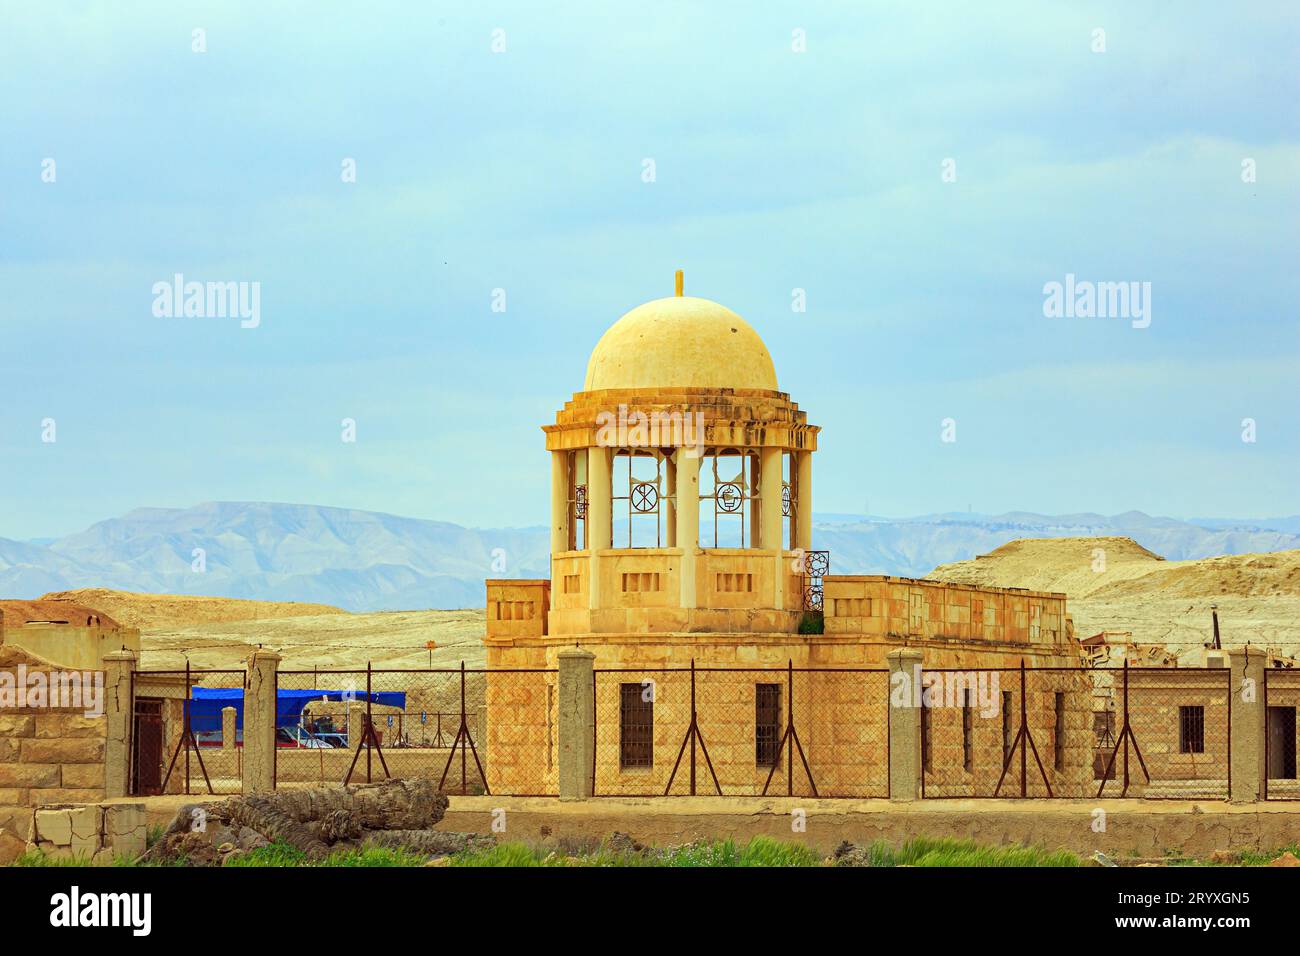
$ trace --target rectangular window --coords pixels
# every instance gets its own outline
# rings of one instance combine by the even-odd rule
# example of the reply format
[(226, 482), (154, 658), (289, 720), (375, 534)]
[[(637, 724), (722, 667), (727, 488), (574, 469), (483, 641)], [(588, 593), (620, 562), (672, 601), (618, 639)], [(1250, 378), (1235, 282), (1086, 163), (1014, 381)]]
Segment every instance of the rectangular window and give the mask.
[(554, 731), (553, 716), (555, 712), (555, 685), (548, 683), (547, 688), (547, 767), (548, 771), (553, 770), (554, 740)]
[(1200, 706), (1179, 706), (1180, 746), (1178, 750), (1182, 753), (1204, 753), (1204, 708)]
[(930, 772), (932, 767), (931, 746), (931, 709), (923, 701), (921, 708), (922, 761), (923, 772)]
[(962, 723), (963, 768), (968, 772), (972, 770), (973, 760), (972, 731), (972, 714), (971, 698), (972, 692), (969, 688), (963, 692)]
[(1057, 771), (1063, 771), (1065, 762), (1065, 751), (1064, 747), (1065, 739), (1065, 692), (1056, 692), (1054, 696), (1055, 700), (1054, 744), (1054, 766)]
[(620, 767), (624, 769), (633, 768), (647, 768), (653, 766), (653, 684), (623, 683), (620, 688)]
[(1014, 737), (1013, 730), (1012, 701), (1012, 693), (1008, 691), (1002, 691), (1002, 727), (1003, 749), (1003, 761), (1004, 765), (1009, 758), (1012, 750)]
[(781, 684), (756, 684), (756, 765), (760, 767), (772, 767), (778, 759), (778, 746), (781, 735)]

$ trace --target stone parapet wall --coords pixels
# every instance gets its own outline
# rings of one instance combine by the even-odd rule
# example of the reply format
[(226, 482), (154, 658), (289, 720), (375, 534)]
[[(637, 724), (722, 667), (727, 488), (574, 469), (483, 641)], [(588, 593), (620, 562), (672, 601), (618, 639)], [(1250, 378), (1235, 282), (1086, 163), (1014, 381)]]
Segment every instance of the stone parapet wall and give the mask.
[(823, 579), (826, 634), (930, 639), (947, 638), (970, 641), (984, 641), (1071, 650), (1077, 663), (1079, 649), (1068, 629), (1065, 594), (998, 588), (987, 588), (886, 576), (828, 576)]

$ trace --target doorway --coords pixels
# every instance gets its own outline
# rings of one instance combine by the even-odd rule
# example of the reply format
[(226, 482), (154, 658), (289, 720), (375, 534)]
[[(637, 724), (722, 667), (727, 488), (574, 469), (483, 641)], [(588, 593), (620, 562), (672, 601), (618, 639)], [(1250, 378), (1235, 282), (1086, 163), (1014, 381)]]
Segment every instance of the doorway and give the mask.
[(1267, 775), (1269, 779), (1296, 779), (1296, 707), (1268, 706), (1267, 711)]
[(135, 698), (132, 727), (131, 795), (144, 796), (157, 795), (162, 792), (163, 731), (162, 711), (163, 701), (159, 698)]

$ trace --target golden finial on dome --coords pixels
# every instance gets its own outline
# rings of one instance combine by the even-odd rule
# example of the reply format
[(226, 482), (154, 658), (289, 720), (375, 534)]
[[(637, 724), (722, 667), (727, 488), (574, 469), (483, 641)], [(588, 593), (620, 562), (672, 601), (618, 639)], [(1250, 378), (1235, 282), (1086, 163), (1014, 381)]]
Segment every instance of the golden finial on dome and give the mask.
[(675, 295), (679, 297), (683, 296), (684, 282), (684, 275), (683, 270), (676, 270), (675, 279)]

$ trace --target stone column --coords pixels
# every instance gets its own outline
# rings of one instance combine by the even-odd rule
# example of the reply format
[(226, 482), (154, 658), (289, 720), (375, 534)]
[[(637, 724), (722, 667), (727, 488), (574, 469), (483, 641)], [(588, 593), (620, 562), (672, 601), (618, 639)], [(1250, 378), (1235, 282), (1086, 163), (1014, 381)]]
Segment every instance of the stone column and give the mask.
[(676, 510), (676, 546), (683, 550), (680, 566), (680, 607), (688, 609), (697, 607), (696, 579), (699, 544), (699, 481), (700, 457), (694, 448), (682, 447), (675, 452), (677, 505)]
[(797, 453), (796, 460), (797, 473), (796, 484), (797, 499), (795, 510), (795, 519), (796, 527), (795, 542), (796, 548), (807, 551), (812, 549), (812, 452), (806, 450)]
[(780, 609), (785, 606), (784, 597), (786, 570), (783, 557), (784, 549), (781, 539), (782, 521), (782, 449), (775, 447), (763, 447), (761, 451), (760, 480), (761, 536), (757, 546), (772, 552), (772, 566), (773, 580), (772, 607)]
[(569, 550), (569, 451), (552, 451), (551, 456), (551, 551), (552, 555)]
[(1264, 698), (1264, 672), (1268, 657), (1259, 649), (1248, 646), (1230, 651), (1231, 735), (1231, 780), (1230, 801), (1236, 803), (1261, 800), (1266, 770), (1266, 718)]
[(130, 742), (133, 716), (132, 675), (136, 667), (137, 654), (130, 650), (125, 649), (104, 654), (104, 701), (106, 720), (106, 737), (104, 754), (105, 766), (105, 798), (122, 797), (128, 795), (130, 783)]
[(918, 703), (920, 696), (918, 683), (920, 679), (921, 651), (913, 648), (900, 648), (886, 653), (890, 673), (889, 694), (889, 796), (892, 801), (915, 801), (921, 797), (921, 712)]
[(236, 748), (237, 736), (237, 713), (236, 708), (229, 706), (222, 709), (222, 751), (232, 751)]
[(578, 647), (558, 651), (558, 760), (559, 794), (561, 800), (578, 800), (591, 797), (595, 724), (595, 707), (593, 678), (594, 653)]
[(611, 502), (611, 449), (600, 447), (593, 447), (588, 450), (588, 479), (586, 532), (589, 555), (589, 608), (593, 610), (600, 608), (600, 577), (599, 550), (612, 548)]
[(281, 656), (273, 651), (257, 649), (247, 659), (247, 683), (244, 705), (242, 793), (246, 794), (272, 792), (275, 784), (275, 730), (277, 671)]

